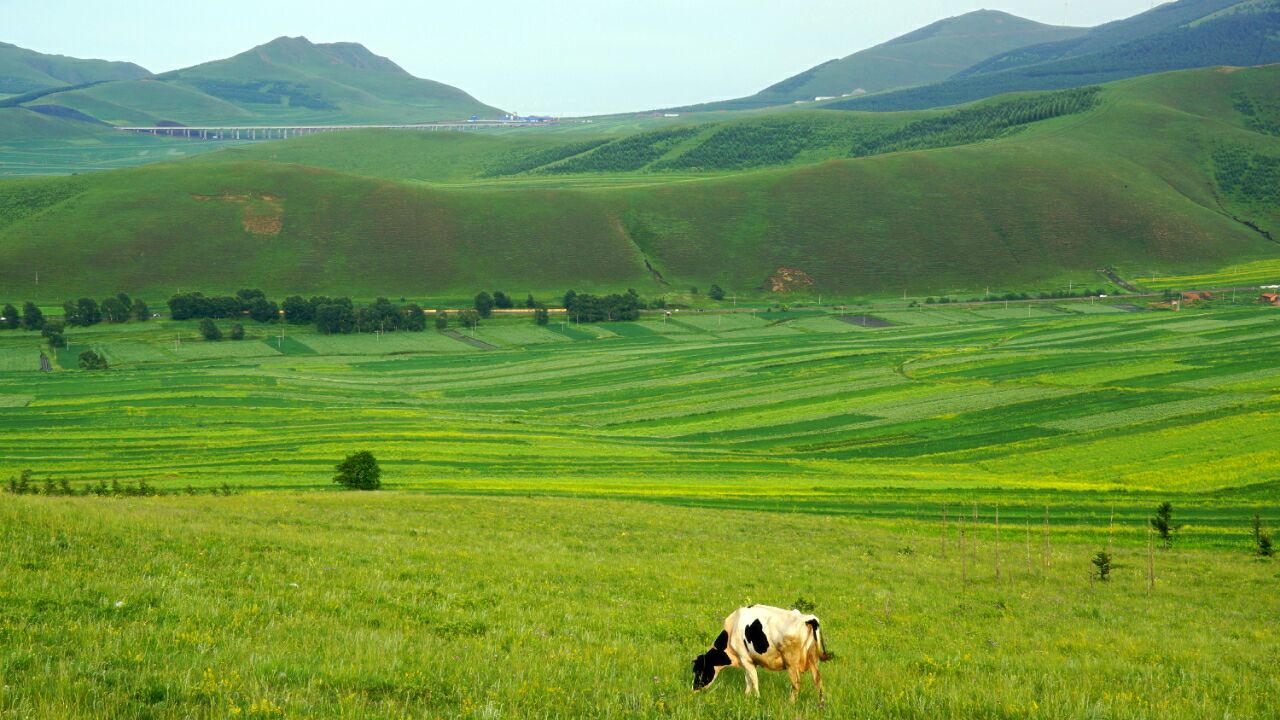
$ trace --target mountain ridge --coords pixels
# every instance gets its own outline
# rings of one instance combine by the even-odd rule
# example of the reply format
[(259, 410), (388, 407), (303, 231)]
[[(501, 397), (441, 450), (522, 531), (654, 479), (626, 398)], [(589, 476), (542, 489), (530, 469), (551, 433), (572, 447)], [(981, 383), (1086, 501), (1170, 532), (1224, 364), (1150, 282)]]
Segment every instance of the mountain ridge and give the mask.
[(482, 103), (458, 87), (413, 76), (391, 60), (353, 42), (316, 44), (305, 37), (281, 37), (229, 57), (146, 77), (105, 81), (40, 94), (40, 103), (61, 106), (112, 125), (235, 123), (244, 125), (286, 123), (345, 124), (409, 123), (500, 116), (502, 110)]
[(914, 110), (960, 104), (1010, 92), (1062, 89), (1112, 81), (1154, 73), (1220, 65), (1251, 66), (1280, 62), (1280, 0), (1178, 0), (1128, 18), (1103, 25), (1078, 38), (1024, 47), (998, 54), (936, 84), (885, 92), (879, 95), (841, 100), (826, 106), (831, 109), (878, 111)]
[(926, 84), (946, 78), (1004, 50), (1082, 35), (1087, 29), (1046, 25), (1000, 11), (980, 10), (937, 21), (885, 42), (840, 58), (827, 61), (776, 83), (753, 95), (732, 100), (718, 101), (685, 108), (691, 110), (749, 109), (811, 101), (822, 96), (838, 97), (856, 93), (874, 93), (894, 88)]
[(53, 54), (47, 54), (0, 41), (0, 94), (19, 95), (57, 87), (78, 85), (90, 82), (110, 80), (135, 79), (151, 76), (151, 72), (134, 63), (93, 59), (85, 59)]

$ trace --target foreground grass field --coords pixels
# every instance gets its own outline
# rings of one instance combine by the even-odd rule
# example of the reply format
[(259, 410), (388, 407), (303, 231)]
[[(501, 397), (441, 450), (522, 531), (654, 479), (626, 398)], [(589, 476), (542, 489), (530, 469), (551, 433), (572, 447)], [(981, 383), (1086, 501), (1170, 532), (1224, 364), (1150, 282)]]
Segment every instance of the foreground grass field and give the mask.
[[(563, 499), (428, 497), (395, 493), (366, 496), (334, 492), (250, 494), (233, 498), (71, 499), (0, 496), (0, 673), (0, 717), (684, 718), (873, 717), (912, 718), (1273, 718), (1278, 711), (1276, 565), (1234, 551), (1156, 550), (1156, 587), (1148, 591), (1143, 536), (1132, 527), (1117, 531), (1112, 582), (1090, 583), (1088, 557), (1107, 546), (1104, 534), (1067, 542), (1054, 534), (1047, 557), (1037, 527), (1029, 554), (1020, 528), (1001, 537), (1002, 575), (995, 577), (993, 536), (961, 547), (955, 525), (861, 520), (823, 516), (680, 508), (633, 502)], [(815, 603), (835, 659), (823, 665), (828, 701), (821, 711), (810, 687), (793, 709), (784, 675), (762, 673), (762, 700), (745, 699), (740, 671), (730, 671), (704, 696), (691, 694), (689, 664), (713, 639), (725, 614), (744, 602), (789, 605), (801, 597)]]

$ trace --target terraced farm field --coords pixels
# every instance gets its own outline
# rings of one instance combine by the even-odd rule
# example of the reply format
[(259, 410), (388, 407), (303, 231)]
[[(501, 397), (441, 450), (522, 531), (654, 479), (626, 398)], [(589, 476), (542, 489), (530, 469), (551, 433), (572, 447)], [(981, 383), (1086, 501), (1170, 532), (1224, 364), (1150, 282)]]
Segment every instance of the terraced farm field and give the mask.
[(335, 337), (254, 325), (246, 342), (202, 343), (191, 324), (167, 322), (76, 331), (56, 360), (66, 368), (86, 346), (102, 351), (114, 366), (108, 373), (40, 372), (34, 334), (0, 334), (0, 421), (11, 444), (4, 469), (77, 482), (116, 478), (170, 487), (323, 488), (334, 460), (357, 446), (376, 452), (393, 487), (440, 491), (652, 495), (789, 507), (793, 504), (867, 510), (867, 497), (886, 487), (941, 497), (958, 492), (992, 497), (1145, 495), (1226, 493), (1259, 500), (1274, 497), (1280, 443), (1272, 431), (1280, 385), (1274, 359), (1280, 339), (1280, 315), (1271, 308), (1232, 304), (1182, 313), (1086, 313), (1078, 304), (1009, 308), (884, 309), (871, 315), (895, 324), (873, 329), (816, 313), (718, 315), (696, 312), (664, 322), (536, 328), (525, 319), (497, 320), (456, 338), (434, 332)]
[[(6, 446), (3, 471), (72, 483), (142, 480), (171, 491), (233, 485), (238, 497), (74, 498), (0, 495), (0, 672), (0, 715), (60, 717), (781, 717), (1265, 717), (1277, 713), (1275, 564), (1250, 558), (1249, 521), (1256, 512), (1276, 527), (1280, 317), (1275, 308), (1227, 304), (1183, 312), (1104, 312), (1077, 304), (1012, 308), (874, 308), (860, 312), (892, 325), (869, 328), (816, 312), (687, 315), (677, 320), (541, 328), (511, 317), (462, 335), (327, 336), (257, 325), (244, 342), (202, 343), (193, 324), (164, 321), (74, 331), (54, 373), (39, 373), (35, 334), (0, 332), (0, 420)], [(815, 602), (835, 658), (824, 665), (829, 703), (820, 709), (811, 691), (792, 709), (783, 676), (764, 674), (762, 701), (743, 700), (739, 672), (703, 696), (688, 692), (688, 662), (711, 641), (725, 612), (751, 603)], [(358, 448), (376, 453), (389, 491), (361, 496), (330, 490), (334, 462)], [(1148, 550), (1147, 518), (1162, 500), (1173, 501), (1179, 529), (1173, 550)], [(86, 346), (104, 352), (113, 368), (103, 374), (67, 369)], [(1106, 547), (1116, 558), (1111, 582), (1091, 580), (1089, 559)]]

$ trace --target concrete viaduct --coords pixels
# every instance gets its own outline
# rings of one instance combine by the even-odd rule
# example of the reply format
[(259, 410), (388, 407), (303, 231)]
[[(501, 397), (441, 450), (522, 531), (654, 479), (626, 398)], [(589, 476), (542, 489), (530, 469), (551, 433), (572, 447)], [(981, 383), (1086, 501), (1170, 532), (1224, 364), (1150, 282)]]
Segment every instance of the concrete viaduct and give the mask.
[(118, 131), (137, 134), (207, 140), (262, 140), (285, 139), (321, 133), (365, 129), (415, 130), (422, 131), (464, 131), (491, 128), (531, 127), (542, 123), (512, 121), (477, 121), (473, 122), (452, 122), (386, 125), (335, 125), (313, 126), (240, 126), (222, 125), (200, 126), (136, 126), (116, 127)]

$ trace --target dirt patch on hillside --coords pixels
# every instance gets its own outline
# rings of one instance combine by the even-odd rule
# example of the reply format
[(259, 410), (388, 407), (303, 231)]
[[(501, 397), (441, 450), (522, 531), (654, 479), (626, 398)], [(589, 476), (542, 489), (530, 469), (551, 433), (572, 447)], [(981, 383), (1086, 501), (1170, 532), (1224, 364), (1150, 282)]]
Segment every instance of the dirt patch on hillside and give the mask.
[(773, 293), (787, 293), (798, 292), (812, 289), (816, 283), (807, 273), (800, 269), (788, 268), (780, 268), (768, 278), (766, 285)]
[(241, 223), (244, 230), (250, 234), (266, 236), (278, 236), (282, 230), (284, 211), (283, 199), (275, 196), (263, 194), (250, 194), (238, 195), (229, 193), (220, 195), (191, 195), (198, 202), (224, 202), (242, 205)]

